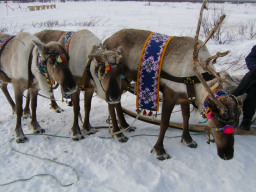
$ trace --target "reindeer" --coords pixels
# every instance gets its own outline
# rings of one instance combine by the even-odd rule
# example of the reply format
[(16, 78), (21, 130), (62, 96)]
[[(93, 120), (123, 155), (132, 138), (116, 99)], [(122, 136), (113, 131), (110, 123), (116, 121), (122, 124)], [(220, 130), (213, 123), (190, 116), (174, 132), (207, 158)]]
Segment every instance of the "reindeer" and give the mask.
[[(213, 134), (216, 144), (219, 157), (225, 160), (232, 159), (234, 154), (234, 134), (227, 134), (222, 131), (224, 126), (229, 125), (234, 128), (238, 126), (241, 105), (246, 95), (235, 97), (228, 94), (219, 99), (213, 94), (213, 90), (217, 88), (221, 89), (221, 83), (223, 80), (214, 69), (212, 60), (216, 61), (218, 57), (224, 56), (229, 52), (223, 53), (218, 53), (212, 57), (205, 44), (223, 20), (224, 16), (220, 18), (220, 21), (204, 42), (198, 40), (203, 10), (206, 6), (206, 2), (204, 2), (201, 9), (197, 30), (196, 37), (173, 37), (166, 50), (162, 65), (160, 84), (160, 90), (163, 94), (162, 113), (159, 136), (151, 152), (155, 155), (157, 159), (162, 160), (171, 158), (166, 152), (163, 144), (165, 133), (168, 127), (170, 116), (176, 103), (181, 105), (183, 120), (183, 132), (181, 142), (185, 145), (192, 148), (196, 148), (197, 144), (192, 138), (189, 132), (189, 105), (192, 100), (188, 96), (185, 83), (179, 83), (169, 79), (177, 78), (190, 77), (202, 83), (194, 83), (195, 100), (194, 101), (198, 108), (198, 112), (201, 113), (205, 102), (208, 106), (207, 110), (211, 113), (211, 118), (208, 122), (209, 130)], [(133, 29), (124, 29), (117, 32), (104, 41), (104, 45), (108, 49), (114, 49), (120, 46), (123, 48), (123, 57), (121, 62), (124, 66), (124, 74), (128, 82), (137, 81), (137, 76), (140, 58), (142, 49), (145, 42), (151, 33), (150, 31)], [(207, 76), (214, 76), (215, 78), (206, 82), (202, 75), (208, 72)], [(123, 114), (120, 112), (119, 116)]]
[[(39, 125), (36, 117), (37, 97), (40, 88), (47, 96), (52, 97), (51, 82), (56, 81), (61, 87), (63, 92), (69, 94), (73, 93), (77, 88), (77, 87), (69, 68), (69, 57), (62, 44), (57, 42), (50, 42), (46, 44), (43, 43), (33, 35), (23, 32), (16, 36), (7, 43), (2, 51), (0, 58), (0, 81), (3, 86), (3, 90), (7, 90), (7, 84), (12, 82), (15, 98), (14, 110), (17, 117), (15, 131), (15, 138), (17, 143), (23, 143), (29, 139), (24, 134), (22, 129), (21, 120), (23, 110), (22, 106), (23, 100), (23, 92), (30, 87), (31, 97), (31, 101), (32, 117), (30, 125), (34, 133), (42, 133), (46, 131)], [(4, 36), (6, 34), (0, 34), (0, 36)], [(9, 93), (5, 95), (9, 96)]]
[[(102, 45), (100, 39), (88, 30), (79, 30), (81, 31), (74, 32), (68, 46), (70, 61), (70, 69), (79, 88), (76, 92), (72, 94), (73, 109), (74, 115), (71, 138), (76, 141), (84, 139), (82, 133), (88, 134), (92, 134), (96, 132), (91, 125), (89, 121), (89, 116), (91, 108), (91, 101), (93, 93), (96, 92), (98, 96), (104, 100), (112, 106), (120, 102), (121, 94), (121, 78), (122, 66), (119, 62), (122, 56), (122, 47), (117, 48), (117, 51), (106, 50)], [(35, 34), (42, 42), (46, 43), (52, 41), (57, 41), (61, 36), (68, 32), (56, 30), (45, 30)], [(84, 117), (83, 127), (81, 132), (78, 121), (80, 112), (79, 97), (81, 91), (84, 91), (84, 108), (85, 112)], [(116, 118), (112, 111), (113, 107), (109, 107), (111, 117), (113, 124), (113, 132), (120, 132), (119, 128), (117, 124)], [(113, 136), (120, 142), (125, 142), (129, 139), (122, 133), (118, 133)], [(125, 123), (120, 125), (125, 128), (129, 126), (124, 119), (120, 120)], [(57, 104), (52, 98), (51, 103), (52, 106), (57, 106)]]

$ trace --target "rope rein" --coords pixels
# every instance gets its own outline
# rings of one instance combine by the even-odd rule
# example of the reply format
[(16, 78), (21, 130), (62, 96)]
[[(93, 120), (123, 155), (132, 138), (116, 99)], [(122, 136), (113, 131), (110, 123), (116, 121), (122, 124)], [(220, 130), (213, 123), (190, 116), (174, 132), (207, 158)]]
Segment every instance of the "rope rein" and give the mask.
[[(18, 150), (12, 146), (12, 142), (16, 139), (14, 138), (12, 138), (9, 142), (9, 147), (14, 151), (23, 155), (27, 156), (44, 161), (56, 164), (71, 169), (75, 176), (76, 176), (76, 180), (73, 182), (67, 184), (63, 184), (57, 177), (51, 174), (37, 174), (28, 178), (24, 179), (19, 179), (8, 182), (9, 183), (0, 184), (0, 186), (4, 186), (12, 184), (19, 182), (25, 182), (31, 180), (36, 177), (50, 177), (54, 179), (59, 186), (64, 187), (68, 187), (74, 184), (80, 180), (78, 173), (75, 168), (67, 164), (62, 163), (48, 158), (42, 158), (38, 156), (22, 152)], [(63, 138), (68, 139), (66, 138), (70, 139), (70, 137), (61, 136), (46, 134), (26, 134), (32, 136), (41, 136), (41, 135), (53, 137)]]
[(122, 128), (120, 131), (114, 132), (111, 131), (111, 127), (110, 124), (111, 126), (110, 118), (110, 114), (109, 117), (109, 122), (108, 120), (109, 128), (109, 133), (112, 137), (117, 135), (118, 134), (122, 133), (130, 129), (139, 117), (141, 112), (137, 113), (137, 115), (133, 122), (126, 128)]
[[(54, 179), (59, 186), (63, 187), (67, 187), (71, 186), (80, 180), (79, 174), (75, 168), (69, 165), (62, 163), (46, 158), (42, 158), (38, 156), (30, 154), (25, 153), (18, 150), (12, 146), (12, 142), (16, 139), (14, 138), (12, 138), (9, 142), (9, 147), (14, 151), (23, 155), (37, 159), (48, 162), (52, 163), (69, 168), (70, 168), (76, 177), (76, 181), (66, 184), (63, 184), (56, 176), (49, 174), (37, 174), (30, 177), (29, 178), (21, 179), (14, 180), (6, 183), (0, 184), (0, 187), (5, 186), (6, 186), (19, 182), (26, 182), (31, 180), (36, 177), (50, 177)], [(27, 134), (25, 135), (34, 136), (46, 136), (60, 138), (66, 139), (70, 139), (70, 137), (64, 136), (60, 136), (48, 134)], [(159, 135), (140, 134), (136, 135), (129, 136), (131, 137), (129, 138), (135, 137), (146, 136), (150, 136), (150, 137), (154, 136), (156, 137)], [(172, 139), (181, 137), (183, 135), (178, 135), (180, 136), (165, 136), (165, 138), (167, 138)], [(106, 137), (98, 136), (98, 138), (105, 139), (114, 139), (111, 137)], [(193, 135), (202, 135), (202, 133), (197, 133), (195, 134), (190, 134)]]

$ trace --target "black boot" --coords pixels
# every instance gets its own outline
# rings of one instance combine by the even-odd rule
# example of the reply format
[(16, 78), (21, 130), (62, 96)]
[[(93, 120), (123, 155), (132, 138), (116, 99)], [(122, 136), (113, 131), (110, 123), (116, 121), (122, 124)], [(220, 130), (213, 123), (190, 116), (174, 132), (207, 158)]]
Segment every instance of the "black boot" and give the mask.
[(240, 127), (241, 129), (249, 131), (250, 129), (251, 123), (251, 119), (243, 118), (242, 123), (241, 121)]

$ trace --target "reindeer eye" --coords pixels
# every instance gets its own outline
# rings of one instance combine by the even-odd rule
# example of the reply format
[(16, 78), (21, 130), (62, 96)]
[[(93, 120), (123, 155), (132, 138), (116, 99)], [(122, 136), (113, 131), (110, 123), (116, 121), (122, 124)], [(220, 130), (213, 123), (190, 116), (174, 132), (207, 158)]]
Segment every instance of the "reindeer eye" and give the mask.
[(49, 63), (51, 64), (55, 63), (50, 59), (49, 58)]
[(105, 71), (105, 66), (101, 66), (103, 67), (100, 67), (100, 72), (102, 75)]

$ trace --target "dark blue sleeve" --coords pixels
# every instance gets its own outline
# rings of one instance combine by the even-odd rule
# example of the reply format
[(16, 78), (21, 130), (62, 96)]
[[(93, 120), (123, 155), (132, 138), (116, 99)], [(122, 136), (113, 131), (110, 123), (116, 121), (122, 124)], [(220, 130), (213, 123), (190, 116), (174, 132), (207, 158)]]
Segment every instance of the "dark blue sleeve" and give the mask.
[(245, 59), (247, 67), (249, 70), (250, 71), (255, 75), (256, 75), (256, 45), (254, 46), (253, 47), (251, 51)]

